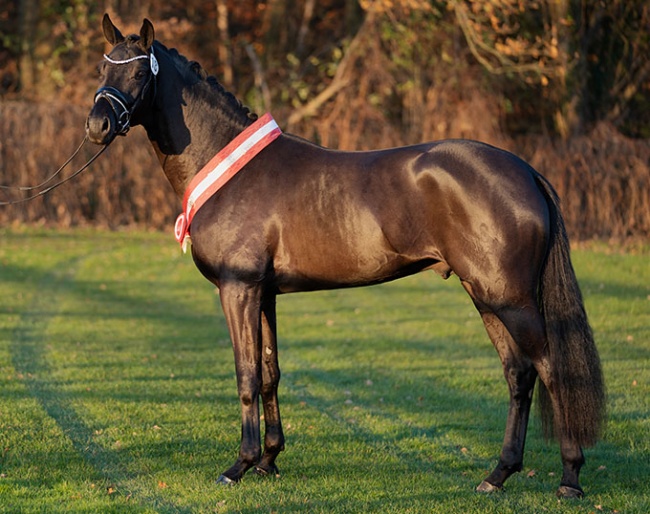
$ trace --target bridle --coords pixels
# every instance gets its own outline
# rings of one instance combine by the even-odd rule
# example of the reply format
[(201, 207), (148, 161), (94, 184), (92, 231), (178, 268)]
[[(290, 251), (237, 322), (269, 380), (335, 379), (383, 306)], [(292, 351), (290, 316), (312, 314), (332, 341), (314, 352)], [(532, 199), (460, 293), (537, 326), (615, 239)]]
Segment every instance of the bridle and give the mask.
[(104, 86), (98, 89), (95, 95), (94, 100), (95, 105), (100, 99), (107, 101), (113, 111), (117, 122), (116, 135), (126, 135), (130, 128), (130, 121), (133, 113), (143, 100), (152, 83), (154, 88), (154, 97), (156, 90), (156, 77), (159, 71), (159, 65), (152, 46), (149, 54), (139, 55), (123, 60), (115, 60), (104, 54), (104, 59), (111, 64), (118, 65), (123, 65), (128, 64), (137, 60), (148, 59), (150, 64), (150, 74), (147, 82), (136, 99), (129, 105), (130, 103), (125, 94), (116, 88), (109, 86)]

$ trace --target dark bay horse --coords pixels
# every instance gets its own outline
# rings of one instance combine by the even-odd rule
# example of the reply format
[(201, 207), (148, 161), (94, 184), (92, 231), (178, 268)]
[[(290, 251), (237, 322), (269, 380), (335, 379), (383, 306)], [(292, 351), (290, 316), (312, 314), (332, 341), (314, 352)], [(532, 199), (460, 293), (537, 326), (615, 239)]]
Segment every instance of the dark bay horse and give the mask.
[[(598, 441), (604, 417), (604, 388), (599, 359), (569, 254), (569, 245), (556, 194), (547, 181), (529, 165), (506, 151), (468, 140), (444, 141), (369, 152), (335, 152), (286, 133), (278, 136), (198, 209), (190, 227), (193, 261), (204, 276), (218, 287), (232, 341), (242, 413), (241, 445), (237, 461), (218, 478), (222, 484), (236, 483), (252, 468), (261, 475), (278, 474), (275, 462), (285, 443), (277, 397), (280, 376), (276, 338), (276, 296), (282, 293), (377, 284), (430, 269), (446, 278), (455, 273), (473, 301), (502, 362), (510, 396), (503, 447), (495, 470), (476, 488), (483, 492), (498, 490), (512, 473), (522, 470), (524, 445), (534, 385), (539, 376), (540, 409), (546, 433), (559, 439), (563, 473), (557, 495), (564, 497), (582, 497), (579, 475), (584, 459), (582, 448)], [(139, 35), (124, 37), (105, 14), (102, 30), (113, 48), (100, 65), (100, 88), (87, 121), (87, 135), (96, 144), (108, 144), (132, 125), (143, 125), (166, 175), (179, 197), (184, 195), (195, 175), (210, 159), (254, 122), (257, 118), (199, 66), (154, 40), (154, 26), (145, 19)], [(259, 405), (260, 397), (264, 413), (265, 432), (262, 452)]]

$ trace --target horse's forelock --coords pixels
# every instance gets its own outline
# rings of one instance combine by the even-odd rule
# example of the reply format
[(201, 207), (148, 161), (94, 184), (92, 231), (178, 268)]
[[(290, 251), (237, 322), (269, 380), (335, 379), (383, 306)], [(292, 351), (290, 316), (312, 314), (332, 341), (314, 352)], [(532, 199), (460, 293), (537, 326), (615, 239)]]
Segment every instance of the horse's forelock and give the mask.
[(138, 35), (133, 34), (128, 36), (122, 41), (115, 45), (108, 55), (118, 59), (126, 59), (143, 53), (142, 47), (138, 45), (140, 38)]

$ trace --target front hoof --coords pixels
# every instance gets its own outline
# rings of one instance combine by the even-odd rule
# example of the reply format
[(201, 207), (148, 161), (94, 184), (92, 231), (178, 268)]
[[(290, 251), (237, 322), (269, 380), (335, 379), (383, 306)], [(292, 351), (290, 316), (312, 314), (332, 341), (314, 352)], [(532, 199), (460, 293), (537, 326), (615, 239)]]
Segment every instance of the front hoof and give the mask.
[(476, 491), (480, 493), (486, 493), (486, 494), (498, 492), (503, 491), (503, 487), (493, 485), (485, 480), (484, 480), (476, 487)]
[(576, 498), (580, 499), (584, 497), (584, 493), (582, 489), (564, 485), (561, 485), (557, 490), (556, 494), (558, 498), (566, 498), (564, 499)]
[(220, 475), (216, 482), (218, 485), (230, 487), (234, 486), (238, 483), (237, 482), (229, 478), (222, 474), (223, 475)]
[(280, 473), (278, 468), (275, 464), (267, 468), (260, 465), (257, 466), (255, 466), (254, 471), (257, 475), (265, 477), (268, 476), (275, 476), (276, 478), (280, 478)]

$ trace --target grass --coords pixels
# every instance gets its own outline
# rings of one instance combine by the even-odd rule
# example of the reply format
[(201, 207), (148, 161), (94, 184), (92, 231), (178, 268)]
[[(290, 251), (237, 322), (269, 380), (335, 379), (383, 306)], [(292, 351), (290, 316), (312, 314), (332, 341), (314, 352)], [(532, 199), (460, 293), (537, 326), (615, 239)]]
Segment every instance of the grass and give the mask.
[(235, 488), (217, 487), (214, 480), (235, 460), (239, 441), (239, 412), (231, 347), (215, 290), (195, 271), (190, 257), (181, 254), (171, 236), (137, 232), (53, 231), (42, 229), (0, 229), (0, 512), (46, 513), (399, 512), (481, 513), (596, 512), (650, 512), (650, 269), (647, 250), (627, 255), (599, 246), (577, 250), (573, 256), (601, 354), (608, 387), (609, 425), (603, 442), (588, 451), (582, 479), (588, 497), (580, 501), (558, 501), (554, 495), (561, 473), (558, 446), (544, 443), (536, 421), (529, 430), (524, 471), (510, 478), (504, 493), (484, 497), (472, 491), (497, 462), (505, 422), (507, 394), (498, 359), (469, 300), (454, 278), (445, 282), (430, 272), (373, 288), (292, 295), (279, 298), (280, 359), (283, 372), (280, 395), (288, 447), (278, 460), (283, 477), (264, 479), (251, 475)]

